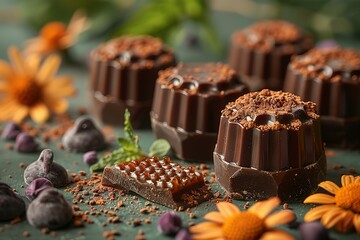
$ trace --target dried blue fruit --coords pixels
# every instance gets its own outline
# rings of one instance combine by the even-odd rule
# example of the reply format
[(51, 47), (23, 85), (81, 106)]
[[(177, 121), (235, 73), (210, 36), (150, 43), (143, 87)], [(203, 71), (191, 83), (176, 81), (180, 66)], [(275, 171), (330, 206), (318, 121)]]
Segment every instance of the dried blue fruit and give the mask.
[(17, 136), (21, 133), (21, 128), (16, 123), (12, 122), (8, 122), (5, 126), (2, 132), (1, 137), (2, 139), (9, 140), (15, 140)]
[(183, 229), (179, 231), (176, 235), (175, 240), (192, 240), (192, 236), (191, 235), (187, 229)]
[(22, 132), (16, 137), (15, 150), (19, 152), (28, 153), (36, 152), (37, 151), (39, 146), (37, 142), (35, 141), (34, 137), (24, 132)]
[(41, 178), (47, 178), (52, 183), (54, 187), (60, 187), (65, 186), (68, 178), (68, 175), (64, 167), (54, 162), (53, 161), (54, 155), (52, 149), (44, 149), (41, 153), (37, 161), (32, 163), (25, 169), (24, 174), (24, 179), (26, 184), (30, 184), (34, 179)]
[(89, 165), (91, 165), (96, 164), (99, 160), (97, 156), (97, 152), (95, 151), (88, 151), (90, 152), (86, 152), (83, 156), (83, 162)]
[(71, 222), (73, 215), (72, 208), (65, 199), (61, 193), (57, 190), (53, 188), (48, 188), (41, 192), (39, 196), (29, 204), (27, 211), (27, 218), (30, 224), (35, 227), (40, 228), (58, 229), (65, 226)]
[(14, 193), (10, 186), (5, 183), (1, 182), (0, 183), (0, 221), (8, 221), (14, 219), (15, 217), (23, 215), (25, 212), (25, 203), (21, 197), (16, 193)]
[(53, 187), (53, 185), (51, 181), (50, 181), (46, 178), (37, 178), (33, 180), (25, 190), (25, 194), (28, 199), (31, 200), (35, 199), (43, 190)]
[(182, 226), (182, 221), (180, 217), (174, 212), (165, 212), (160, 218), (157, 224), (157, 229), (162, 233), (168, 235), (174, 235), (178, 233), (181, 230)]
[(96, 126), (91, 118), (87, 116), (82, 116), (76, 120), (72, 128), (71, 128), (63, 135), (62, 142), (65, 149), (70, 151), (81, 152), (95, 151), (103, 149), (106, 145), (105, 138), (100, 130)]
[(328, 231), (321, 223), (317, 222), (304, 222), (299, 226), (299, 230), (303, 240), (328, 240), (330, 239)]

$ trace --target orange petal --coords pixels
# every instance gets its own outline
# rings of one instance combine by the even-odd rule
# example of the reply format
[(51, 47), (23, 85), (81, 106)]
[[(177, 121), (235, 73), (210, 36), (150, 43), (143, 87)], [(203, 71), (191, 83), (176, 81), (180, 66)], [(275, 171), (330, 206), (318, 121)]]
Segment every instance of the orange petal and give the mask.
[(30, 115), (33, 120), (38, 123), (44, 123), (49, 117), (49, 111), (45, 104), (41, 103), (38, 104), (34, 106), (30, 109)]
[(0, 80), (4, 80), (9, 81), (11, 78), (13, 74), (13, 71), (10, 65), (4, 61), (0, 60)]
[(289, 223), (295, 219), (296, 218), (294, 213), (290, 210), (282, 210), (272, 214), (265, 218), (265, 224), (268, 228), (272, 228), (278, 225)]
[(223, 216), (220, 212), (211, 212), (207, 213), (204, 217), (204, 219), (211, 221), (216, 223), (223, 224), (225, 220)]
[(320, 187), (333, 194), (337, 194), (335, 193), (340, 189), (339, 186), (334, 183), (330, 181), (324, 181), (319, 184)]
[(72, 19), (71, 19), (67, 28), (67, 32), (74, 38), (76, 38), (78, 34), (79, 34), (83, 31), (84, 31), (89, 27), (89, 23), (87, 18), (84, 12), (80, 10), (77, 10), (73, 15)]
[(258, 201), (260, 202), (257, 202), (251, 206), (248, 210), (248, 211), (253, 213), (257, 213), (259, 209), (260, 209), (263, 202), (262, 201)]
[(48, 82), (46, 86), (44, 88), (45, 94), (58, 98), (66, 97), (68, 96), (72, 96), (76, 94), (76, 90), (73, 86), (72, 83), (72, 79), (69, 77), (61, 77), (51, 80), (53, 81)]
[(324, 214), (321, 219), (321, 223), (327, 228), (331, 228), (334, 226), (346, 216), (346, 211), (345, 211), (342, 209), (337, 207), (335, 208), (334, 208)]
[(346, 211), (346, 214), (341, 222), (340, 220), (336, 226), (336, 230), (340, 232), (345, 233), (349, 231), (353, 226), (353, 223), (354, 213), (353, 213), (350, 211)]
[(39, 66), (41, 61), (41, 57), (37, 54), (31, 54), (26, 57), (28, 58), (26, 58), (29, 70), (33, 76), (35, 76), (39, 69)]
[(18, 48), (12, 46), (12, 47), (9, 48), (8, 53), (9, 56), (12, 63), (14, 67), (18, 72), (22, 74), (26, 74), (27, 72), (27, 68), (23, 58)]
[(334, 196), (331, 196), (327, 194), (317, 193), (307, 197), (304, 201), (304, 203), (308, 203), (325, 204), (330, 204), (335, 203), (335, 199)]
[(360, 176), (356, 176), (354, 182), (360, 182)]
[(354, 176), (350, 175), (343, 175), (341, 178), (342, 187), (343, 186), (345, 186), (355, 181), (355, 180)]
[(227, 202), (220, 202), (216, 204), (216, 205), (218, 209), (221, 214), (225, 219), (232, 216), (237, 213), (240, 212), (239, 208), (235, 205), (231, 203)]
[(336, 207), (335, 205), (323, 205), (314, 208), (308, 211), (304, 217), (304, 221), (307, 222), (311, 222), (320, 219), (325, 213), (333, 208), (337, 208)]
[(12, 101), (11, 99), (7, 99), (0, 102), (0, 121), (3, 121), (8, 120), (12, 118), (14, 114), (14, 110), (17, 109), (17, 105), (15, 101)]
[(19, 123), (27, 117), (29, 113), (29, 109), (27, 107), (23, 106), (18, 106), (12, 118), (15, 122)]
[(291, 235), (284, 231), (275, 229), (277, 230), (273, 230), (265, 232), (261, 237), (260, 240), (290, 240), (294, 240), (295, 238), (291, 236)]
[(223, 234), (222, 229), (218, 227), (218, 228), (207, 229), (206, 231), (199, 233), (193, 234), (192, 237), (195, 240), (211, 240), (221, 238), (223, 238)]
[(360, 214), (355, 214), (353, 220), (353, 224), (355, 228), (357, 233), (360, 234)]
[(0, 92), (6, 92), (8, 88), (8, 84), (7, 84), (4, 82), (0, 82)]
[(39, 38), (34, 38), (27, 41), (25, 50), (24, 51), (26, 55), (32, 54), (43, 55), (49, 52), (49, 49), (47, 49), (47, 44), (42, 38), (38, 37)]
[(269, 199), (262, 202), (261, 206), (256, 213), (260, 218), (264, 218), (275, 208), (280, 205), (280, 199), (277, 197), (271, 197), (273, 198), (269, 198)]
[(37, 80), (40, 84), (52, 79), (53, 77), (56, 73), (57, 72), (61, 62), (61, 58), (57, 55), (52, 55), (48, 57), (42, 65), (37, 75)]
[(53, 112), (57, 114), (61, 114), (65, 112), (66, 112), (67, 108), (68, 110), (69, 105), (68, 101), (67, 101), (63, 99), (60, 99), (55, 101), (49, 105), (49, 107), (51, 110)]
[(208, 231), (208, 230), (213, 228), (217, 228), (221, 227), (221, 225), (213, 222), (203, 222), (201, 223), (200, 223), (196, 225), (192, 226), (189, 228), (190, 232), (195, 233), (199, 232)]

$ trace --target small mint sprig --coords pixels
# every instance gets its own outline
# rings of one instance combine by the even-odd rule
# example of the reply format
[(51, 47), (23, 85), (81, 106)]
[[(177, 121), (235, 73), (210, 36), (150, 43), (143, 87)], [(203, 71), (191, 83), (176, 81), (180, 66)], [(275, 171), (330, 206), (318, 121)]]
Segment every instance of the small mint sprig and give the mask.
[(170, 144), (166, 140), (162, 139), (158, 139), (154, 141), (151, 145), (149, 149), (149, 154), (144, 153), (139, 143), (139, 138), (135, 134), (130, 121), (130, 113), (126, 108), (125, 112), (124, 127), (125, 136), (123, 139), (122, 137), (118, 138), (119, 148), (115, 150), (109, 154), (101, 158), (98, 163), (91, 166), (90, 169), (92, 172), (99, 171), (103, 170), (106, 166), (111, 166), (119, 163), (133, 160), (138, 158), (147, 156), (151, 157), (155, 156), (162, 157), (166, 155), (170, 149)]

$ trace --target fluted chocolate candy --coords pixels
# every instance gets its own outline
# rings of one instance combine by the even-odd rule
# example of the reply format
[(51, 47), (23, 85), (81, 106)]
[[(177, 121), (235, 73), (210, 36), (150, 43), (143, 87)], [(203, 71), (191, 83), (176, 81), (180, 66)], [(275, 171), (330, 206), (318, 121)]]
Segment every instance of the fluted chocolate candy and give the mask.
[(236, 73), (228, 65), (220, 63), (206, 63), (204, 64), (180, 64), (175, 68), (170, 68), (164, 71), (160, 72), (158, 80), (156, 84), (154, 100), (151, 115), (152, 127), (156, 137), (166, 139), (170, 144), (174, 153), (181, 159), (188, 161), (194, 161), (211, 162), (213, 150), (215, 146), (221, 111), (229, 101), (233, 101), (240, 96), (248, 92), (248, 88), (242, 83)]
[(316, 102), (320, 116), (322, 129), (322, 137), (327, 146), (351, 148), (358, 148), (360, 145), (360, 52), (355, 50), (349, 49), (334, 48), (332, 49), (314, 49), (303, 55), (299, 56), (293, 58), (288, 68), (287, 76), (285, 81), (284, 90), (299, 95), (303, 100)]
[(316, 106), (313, 102), (303, 102), (299, 97), (290, 93), (270, 91), (266, 89), (261, 91), (247, 94), (228, 104), (222, 113), (217, 143), (214, 153), (214, 161), (216, 176), (219, 183), (227, 192), (235, 197), (243, 199), (264, 199), (274, 196), (278, 196), (283, 200), (302, 199), (316, 190), (319, 183), (325, 179), (326, 169), (326, 161), (320, 133), (320, 119), (315, 110)]
[(131, 122), (134, 128), (142, 128), (150, 126), (150, 119), (149, 114), (152, 102), (155, 83), (158, 75), (158, 71), (175, 65), (175, 58), (173, 52), (162, 43), (160, 39), (155, 38), (148, 36), (125, 36), (110, 41), (101, 45), (91, 53), (90, 93), (93, 104), (91, 109), (93, 113), (97, 115), (101, 121), (107, 124), (118, 125), (122, 125), (124, 121), (124, 111), (127, 108), (131, 114)]
[(211, 197), (211, 193), (204, 182), (204, 176), (200, 173), (196, 171), (194, 167), (184, 167), (175, 162), (171, 162), (170, 157), (165, 157), (161, 159), (154, 157), (152, 158), (142, 158), (128, 162), (124, 162), (117, 165), (105, 168), (103, 173), (102, 184), (107, 186), (132, 191), (151, 201), (155, 202), (174, 209), (181, 207), (190, 207), (195, 206)]
[(287, 66), (290, 61), (291, 56), (304, 53), (314, 45), (311, 37), (305, 34), (296, 26), (288, 22), (282, 21), (263, 21), (254, 24), (249, 27), (237, 32), (233, 33), (229, 57), (229, 65), (237, 71), (244, 82), (249, 86), (251, 91), (260, 90), (264, 88), (269, 88), (273, 90), (281, 90), (284, 82)]

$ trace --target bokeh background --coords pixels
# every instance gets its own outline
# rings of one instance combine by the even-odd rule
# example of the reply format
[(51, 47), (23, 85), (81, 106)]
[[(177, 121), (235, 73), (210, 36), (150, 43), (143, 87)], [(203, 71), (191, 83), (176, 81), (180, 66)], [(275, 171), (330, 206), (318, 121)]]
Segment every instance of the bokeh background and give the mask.
[(317, 41), (328, 39), (334, 39), (342, 45), (348, 47), (360, 48), (360, 1), (354, 0), (212, 0), (72, 0), (0, 0), (0, 58), (6, 58), (6, 50), (9, 45), (15, 45), (22, 46), (29, 37), (36, 36), (40, 28), (49, 21), (59, 21), (68, 22), (75, 9), (84, 9), (91, 21), (91, 26), (88, 31), (82, 34), (76, 45), (71, 50), (72, 56), (80, 62), (84, 60), (88, 52), (102, 42), (122, 34), (150, 34), (161, 38), (174, 49), (181, 61), (225, 61), (232, 32), (247, 26), (256, 21), (264, 19), (283, 19), (291, 21), (313, 35)]

